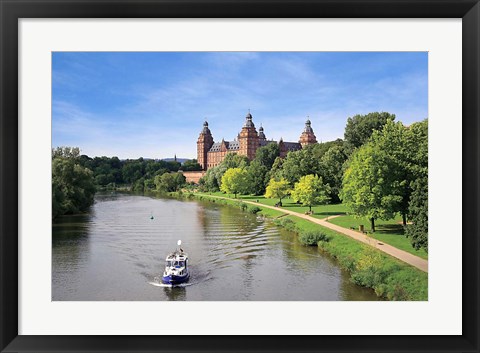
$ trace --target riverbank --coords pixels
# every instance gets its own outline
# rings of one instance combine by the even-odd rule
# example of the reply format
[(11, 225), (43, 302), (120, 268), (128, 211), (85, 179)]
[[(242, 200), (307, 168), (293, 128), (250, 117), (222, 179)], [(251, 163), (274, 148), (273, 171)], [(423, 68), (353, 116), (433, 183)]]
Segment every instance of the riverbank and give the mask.
[(246, 212), (256, 213), (260, 215), (274, 219), (275, 223), (299, 234), (307, 232), (320, 232), (325, 235), (325, 239), (318, 242), (319, 251), (326, 253), (336, 259), (341, 267), (350, 273), (351, 279), (355, 284), (373, 289), (378, 296), (389, 300), (420, 301), (428, 300), (428, 274), (390, 256), (383, 253), (374, 247), (364, 244), (345, 235), (294, 215), (286, 214), (279, 210), (273, 210), (260, 203), (252, 205), (241, 200), (229, 199), (203, 193), (186, 193), (175, 195), (179, 197), (203, 200), (242, 208)]

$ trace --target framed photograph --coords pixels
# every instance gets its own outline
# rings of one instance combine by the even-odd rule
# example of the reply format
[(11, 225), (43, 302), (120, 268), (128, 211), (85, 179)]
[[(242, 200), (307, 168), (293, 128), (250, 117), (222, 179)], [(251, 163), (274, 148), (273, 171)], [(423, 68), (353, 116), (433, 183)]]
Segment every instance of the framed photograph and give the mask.
[(1, 3), (2, 32), (1, 47), (1, 235), (0, 348), (2, 352), (52, 351), (113, 352), (286, 351), (479, 352), (478, 337), (478, 184), (480, 53), (479, 1), (344, 1), (272, 2), (204, 1), (44, 1), (19, 2), (6, 0)]

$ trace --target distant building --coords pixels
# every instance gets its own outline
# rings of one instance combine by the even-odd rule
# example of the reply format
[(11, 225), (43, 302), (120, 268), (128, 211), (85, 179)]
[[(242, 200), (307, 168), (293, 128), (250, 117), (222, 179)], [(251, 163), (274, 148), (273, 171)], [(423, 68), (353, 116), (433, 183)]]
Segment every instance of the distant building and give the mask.
[(252, 161), (255, 157), (257, 149), (270, 143), (278, 143), (280, 151), (280, 157), (284, 158), (289, 151), (297, 151), (308, 145), (317, 143), (316, 137), (311, 126), (310, 120), (306, 121), (304, 130), (301, 134), (298, 142), (285, 142), (281, 138), (279, 142), (267, 139), (261, 126), (258, 133), (252, 120), (252, 116), (249, 111), (245, 119), (245, 122), (240, 132), (234, 141), (228, 141), (214, 142), (214, 140), (207, 121), (204, 122), (202, 130), (197, 141), (197, 160), (204, 171), (221, 163), (227, 153), (234, 153), (245, 156)]

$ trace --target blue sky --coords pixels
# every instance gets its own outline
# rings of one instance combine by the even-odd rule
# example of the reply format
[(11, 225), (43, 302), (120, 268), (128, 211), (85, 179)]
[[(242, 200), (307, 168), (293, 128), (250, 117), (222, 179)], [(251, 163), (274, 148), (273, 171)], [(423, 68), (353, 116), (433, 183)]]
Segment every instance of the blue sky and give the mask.
[(375, 111), (386, 111), (394, 114), (406, 125), (428, 118), (428, 53), (391, 52), (186, 52), (54, 52), (52, 56), (52, 146), (78, 146), (83, 153), (92, 156), (117, 156), (121, 158), (169, 158), (175, 154), (179, 157), (196, 158), (196, 142), (203, 123), (207, 119), (215, 141), (233, 140), (243, 125), (246, 114), (250, 108), (256, 127), (263, 125), (268, 140), (298, 141), (308, 115), (318, 141), (327, 141), (342, 138), (347, 118), (357, 114), (364, 114)]

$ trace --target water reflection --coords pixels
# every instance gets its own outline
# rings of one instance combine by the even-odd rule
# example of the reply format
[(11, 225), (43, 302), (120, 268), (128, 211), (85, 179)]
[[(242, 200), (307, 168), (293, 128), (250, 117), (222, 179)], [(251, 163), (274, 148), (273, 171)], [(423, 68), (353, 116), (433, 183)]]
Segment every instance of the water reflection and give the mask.
[(163, 290), (165, 295), (167, 299), (172, 301), (175, 300), (185, 300), (186, 298), (186, 287), (182, 286), (177, 286), (179, 287), (163, 287)]

